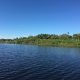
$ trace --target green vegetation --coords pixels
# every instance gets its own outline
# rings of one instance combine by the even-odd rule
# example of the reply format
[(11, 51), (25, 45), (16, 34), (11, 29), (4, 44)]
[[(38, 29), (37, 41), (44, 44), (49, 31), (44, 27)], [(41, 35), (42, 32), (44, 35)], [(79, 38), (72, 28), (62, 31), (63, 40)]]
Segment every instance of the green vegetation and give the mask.
[(52, 34), (39, 34), (35, 36), (24, 37), (13, 39), (0, 39), (0, 43), (8, 43), (21, 44), (29, 44), (36, 45), (49, 46), (56, 46), (69, 47), (80, 47), (80, 34), (77, 34), (69, 35), (69, 33), (67, 34), (58, 35)]

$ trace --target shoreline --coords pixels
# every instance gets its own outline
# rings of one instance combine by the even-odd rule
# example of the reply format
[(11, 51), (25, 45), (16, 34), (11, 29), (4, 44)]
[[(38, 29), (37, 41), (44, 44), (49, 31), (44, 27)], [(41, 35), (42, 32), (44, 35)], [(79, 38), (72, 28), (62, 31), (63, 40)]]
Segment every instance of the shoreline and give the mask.
[(44, 46), (48, 46), (61, 47), (80, 47), (80, 34), (72, 34), (74, 35), (64, 34), (59, 35), (53, 34), (39, 34), (35, 36), (22, 37), (13, 39), (0, 39), (0, 43), (4, 43), (15, 44), (22, 44), (33, 45)]
[(49, 45), (37, 44), (31, 44), (27, 43), (29, 44), (24, 43), (18, 44), (20, 43), (0, 43), (1, 44), (8, 44), (21, 45), (31, 45), (36, 46), (49, 47), (55, 47), (68, 48), (80, 48), (80, 44), (79, 46), (75, 45), (71, 46), (72, 45)]

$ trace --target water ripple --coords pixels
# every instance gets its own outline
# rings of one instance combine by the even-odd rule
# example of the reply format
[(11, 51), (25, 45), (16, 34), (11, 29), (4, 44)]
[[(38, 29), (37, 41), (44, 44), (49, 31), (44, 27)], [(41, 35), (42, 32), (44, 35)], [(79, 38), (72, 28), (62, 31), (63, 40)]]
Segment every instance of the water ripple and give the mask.
[(1, 44), (0, 47), (0, 80), (80, 80), (80, 63), (79, 65), (80, 61), (80, 49), (78, 48), (67, 48), (51, 47), (43, 47), (28, 45), (19, 45)]

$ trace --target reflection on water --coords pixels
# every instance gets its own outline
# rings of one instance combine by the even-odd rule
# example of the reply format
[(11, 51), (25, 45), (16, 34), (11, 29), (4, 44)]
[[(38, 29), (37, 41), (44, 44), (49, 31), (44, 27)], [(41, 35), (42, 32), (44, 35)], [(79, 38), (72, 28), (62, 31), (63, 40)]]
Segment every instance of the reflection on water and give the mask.
[(80, 80), (80, 48), (67, 48), (51, 47), (44, 47), (28, 45), (23, 45), (7, 44), (0, 44), (0, 80)]

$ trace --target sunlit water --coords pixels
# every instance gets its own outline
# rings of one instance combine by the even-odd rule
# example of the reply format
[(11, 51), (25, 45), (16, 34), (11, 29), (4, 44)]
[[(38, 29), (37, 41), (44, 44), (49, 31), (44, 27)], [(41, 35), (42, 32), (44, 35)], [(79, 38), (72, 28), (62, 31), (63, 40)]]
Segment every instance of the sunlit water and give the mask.
[(80, 80), (80, 48), (67, 48), (51, 47), (43, 47), (39, 46), (25, 45), (6, 44), (0, 44), (0, 80)]

